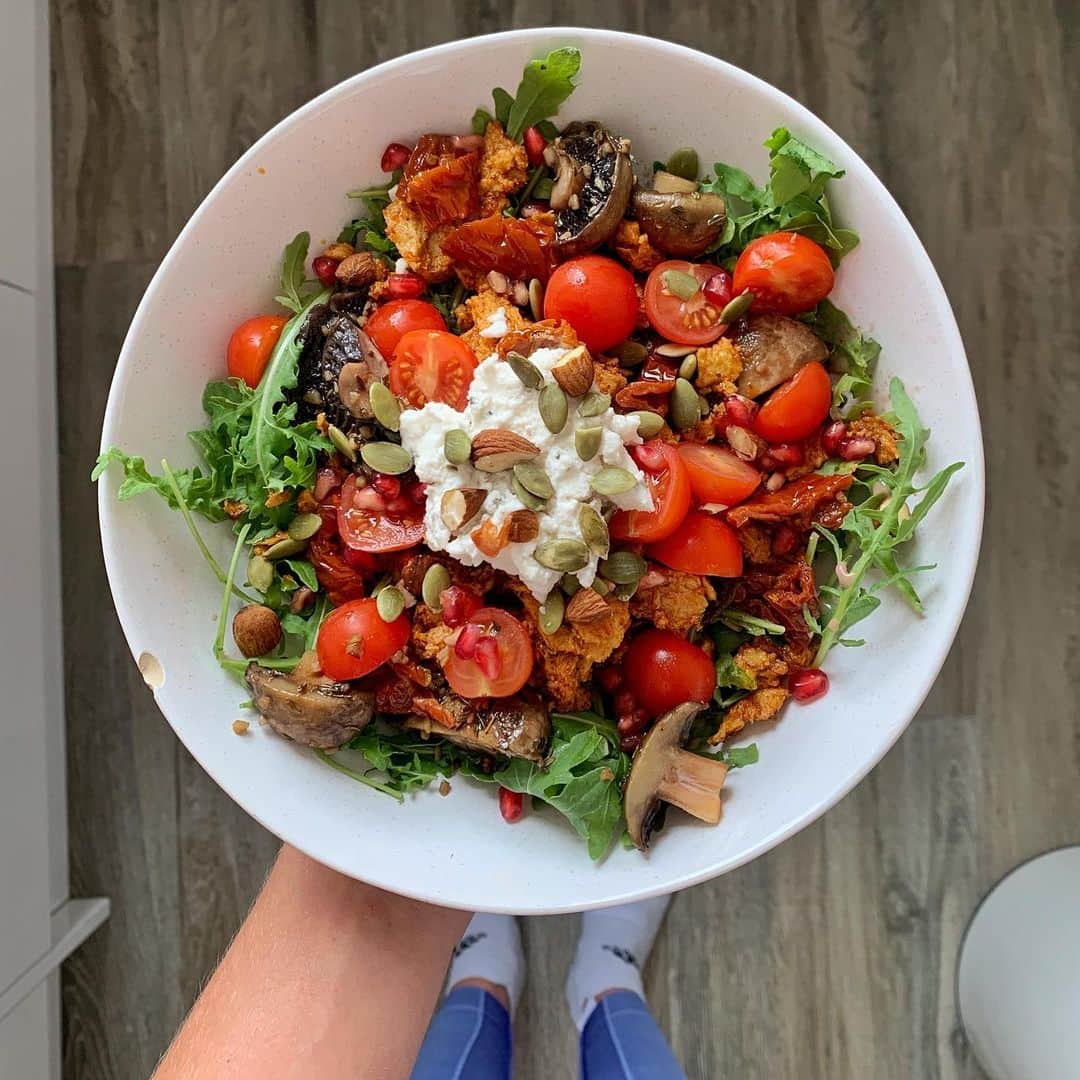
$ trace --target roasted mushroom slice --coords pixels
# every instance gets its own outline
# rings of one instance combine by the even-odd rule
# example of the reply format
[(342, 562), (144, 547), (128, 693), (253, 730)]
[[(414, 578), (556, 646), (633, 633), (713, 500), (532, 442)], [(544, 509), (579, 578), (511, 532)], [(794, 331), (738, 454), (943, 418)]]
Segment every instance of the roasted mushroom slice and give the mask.
[(452, 716), (465, 718), (459, 727), (448, 727), (425, 715), (415, 714), (403, 720), (405, 725), (423, 733), (442, 737), (467, 749), (503, 756), (520, 758), (540, 764), (546, 760), (552, 730), (548, 712), (538, 705), (518, 698), (507, 699), (478, 709), (455, 695), (447, 695), (439, 700)]
[(699, 192), (693, 184), (693, 191), (651, 191), (638, 187), (634, 188), (631, 200), (632, 213), (654, 247), (668, 254), (682, 258), (694, 258), (704, 253), (720, 236), (726, 220), (726, 207), (722, 197), (714, 193)]
[(704, 705), (689, 701), (663, 715), (650, 730), (635, 754), (624, 792), (625, 817), (630, 838), (638, 849), (646, 850), (661, 801), (672, 804), (701, 820), (714, 825), (719, 822), (721, 813), (720, 791), (726, 777), (727, 767), (722, 761), (693, 753), (683, 748), (695, 717)]
[(370, 691), (357, 689), (346, 683), (338, 683), (318, 674), (298, 674), (299, 668), (291, 676), (252, 662), (246, 668), (245, 679), (251, 691), (255, 707), (277, 733), (304, 745), (324, 749), (335, 749), (347, 742), (372, 720), (374, 709), (374, 694)]
[(549, 203), (555, 214), (555, 246), (561, 259), (575, 257), (593, 250), (610, 238), (625, 214), (633, 184), (633, 172), (629, 151), (629, 141), (611, 134), (600, 124), (591, 121), (571, 123), (546, 151), (546, 160), (556, 172)]
[(733, 338), (743, 362), (743, 369), (737, 381), (737, 389), (743, 396), (755, 398), (789, 379), (808, 363), (825, 359), (828, 353), (827, 345), (804, 324), (794, 319), (776, 314), (764, 314), (750, 317), (743, 326), (737, 326)]

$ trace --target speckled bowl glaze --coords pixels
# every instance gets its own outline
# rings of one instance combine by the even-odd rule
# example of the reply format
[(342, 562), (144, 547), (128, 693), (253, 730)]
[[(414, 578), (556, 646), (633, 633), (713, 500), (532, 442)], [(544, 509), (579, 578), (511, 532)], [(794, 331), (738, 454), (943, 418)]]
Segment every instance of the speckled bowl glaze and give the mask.
[[(963, 613), (976, 566), (983, 509), (983, 462), (978, 413), (963, 347), (946, 295), (922, 245), (891, 196), (855, 152), (821, 121), (782, 92), (720, 60), (661, 41), (595, 30), (548, 29), (519, 31), (447, 44), (390, 61), (339, 84), (279, 123), (229, 170), (186, 225), (146, 291), (124, 343), (109, 398), (102, 440), (156, 461), (191, 462), (194, 453), (184, 434), (201, 423), (200, 394), (206, 380), (220, 376), (226, 341), (236, 322), (269, 306), (282, 247), (298, 230), (310, 230), (316, 250), (354, 211), (344, 192), (376, 177), (383, 146), (430, 130), (460, 130), (494, 85), (515, 86), (525, 62), (559, 45), (574, 44), (584, 53), (580, 83), (563, 117), (596, 118), (632, 138), (636, 155), (646, 162), (684, 144), (698, 147), (704, 162), (724, 159), (762, 178), (768, 171), (762, 139), (783, 124), (847, 168), (835, 192), (835, 213), (863, 237), (839, 273), (836, 300), (884, 344), (878, 386), (900, 374), (931, 430), (930, 468), (960, 459), (968, 463), (920, 532), (916, 561), (939, 565), (923, 586), (928, 615), (921, 620), (892, 598), (865, 624), (866, 648), (835, 651), (829, 661), (831, 694), (809, 706), (789, 708), (779, 723), (755, 733), (761, 763), (729, 778), (720, 827), (705, 828), (675, 812), (647, 856), (618, 849), (594, 865), (576, 836), (551, 814), (535, 811), (511, 829), (501, 822), (492, 790), (457, 779), (448, 798), (430, 790), (399, 804), (330, 770), (306, 751), (261, 729), (239, 738), (229, 728), (246, 693), (219, 670), (209, 650), (221, 594), (177, 516), (153, 496), (117, 503), (117, 476), (111, 471), (100, 489), (101, 536), (116, 607), (133, 654), (151, 653), (164, 668), (156, 702), (194, 757), (239, 804), (278, 836), (344, 873), (413, 897), (460, 908), (542, 913), (585, 909), (676, 890), (731, 870), (770, 849), (832, 807), (878, 762), (914, 716), (945, 659)], [(205, 526), (207, 541), (224, 562), (231, 542), (227, 528)]]

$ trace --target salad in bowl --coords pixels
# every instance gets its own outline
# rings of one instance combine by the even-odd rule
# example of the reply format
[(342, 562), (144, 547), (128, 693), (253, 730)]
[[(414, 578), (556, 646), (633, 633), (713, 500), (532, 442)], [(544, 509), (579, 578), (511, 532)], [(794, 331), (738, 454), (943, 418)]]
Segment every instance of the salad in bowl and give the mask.
[[(879, 346), (828, 299), (858, 236), (832, 219), (828, 191), (843, 171), (784, 127), (767, 137), (768, 177), (763, 187), (733, 164), (700, 164), (707, 147), (673, 147), (664, 162), (636, 159), (633, 132), (563, 115), (582, 59), (564, 47), (528, 64), (514, 96), (502, 88), (460, 128), (385, 147), (381, 183), (352, 192), (361, 211), (317, 251), (303, 232), (285, 246), (275, 313), (249, 316), (230, 337), (219, 377), (203, 390), (206, 425), (190, 433), (201, 464), (152, 472), (131, 447), (105, 449), (94, 473), (122, 468), (121, 500), (154, 490), (179, 512), (223, 593), (213, 653), (242, 686), (250, 720), (314, 752), (328, 765), (396, 799), (459, 775), (490, 786), (505, 822), (517, 822), (532, 799), (558, 810), (598, 859), (619, 842), (645, 850), (671, 806), (716, 826), (726, 774), (758, 760), (754, 744), (735, 745), (750, 729), (827, 693), (830, 650), (863, 644), (855, 629), (892, 589), (918, 612), (917, 572), (902, 551), (961, 463), (922, 478), (928, 434), (899, 379), (890, 381), (888, 410), (875, 411), (870, 398)], [(197, 518), (236, 534), (229, 562), (214, 558)]]

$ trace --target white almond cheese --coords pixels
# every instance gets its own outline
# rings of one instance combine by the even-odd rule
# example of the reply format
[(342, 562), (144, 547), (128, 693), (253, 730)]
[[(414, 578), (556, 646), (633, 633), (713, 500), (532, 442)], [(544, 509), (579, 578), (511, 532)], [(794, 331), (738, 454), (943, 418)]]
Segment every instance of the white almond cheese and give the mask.
[(509, 328), (506, 317), (506, 310), (500, 306), (495, 312), (490, 315), (483, 329), (478, 334), (485, 339), (500, 339), (509, 332)]
[[(506, 362), (493, 355), (476, 367), (466, 409), (461, 413), (440, 402), (402, 412), (400, 432), (403, 445), (413, 454), (417, 476), (426, 485), (425, 542), (431, 550), (446, 552), (466, 566), (487, 563), (522, 580), (537, 599), (543, 600), (563, 575), (538, 564), (533, 555), (539, 543), (556, 538), (582, 539), (578, 519), (581, 504), (587, 502), (602, 512), (613, 504), (622, 509), (652, 510), (652, 499), (641, 473), (624, 447), (641, 442), (634, 416), (616, 414), (611, 408), (596, 417), (580, 418), (572, 400), (569, 420), (561, 433), (554, 435), (545, 427), (538, 410), (536, 391), (525, 389)], [(489, 517), (497, 526), (522, 505), (511, 489), (512, 472), (489, 473), (477, 471), (469, 464), (451, 466), (444, 456), (445, 432), (456, 428), (464, 430), (472, 437), (484, 429), (503, 429), (524, 436), (542, 450), (538, 462), (546, 471), (556, 492), (539, 518), (541, 532), (535, 540), (507, 545), (493, 559), (481, 553), (467, 532), (454, 538), (439, 513), (444, 491), (471, 486), (489, 491), (473, 529)], [(589, 479), (607, 465), (629, 470), (639, 482), (635, 488), (610, 500), (598, 497), (590, 487)], [(602, 427), (601, 451), (587, 463), (579, 458), (574, 445), (577, 427)], [(545, 347), (532, 353), (529, 360), (550, 380), (550, 372), (569, 350)], [(596, 557), (576, 575), (583, 586), (590, 586), (596, 575)]]

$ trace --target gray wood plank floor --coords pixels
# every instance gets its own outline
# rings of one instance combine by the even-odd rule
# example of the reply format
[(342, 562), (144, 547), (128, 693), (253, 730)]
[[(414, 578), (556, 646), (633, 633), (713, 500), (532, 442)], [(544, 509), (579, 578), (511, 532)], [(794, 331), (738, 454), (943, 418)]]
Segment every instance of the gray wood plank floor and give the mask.
[[(828, 817), (751, 866), (677, 896), (648, 972), (648, 992), (691, 1078), (972, 1078), (980, 1075), (956, 1023), (952, 978), (959, 935), (978, 896), (1015, 861), (1078, 837), (1080, 736), (1074, 701), (1080, 685), (1080, 521), (1073, 501), (1080, 456), (1080, 232), (1074, 210), (1080, 203), (1080, 8), (1063, 2), (764, 0), (750, 6), (662, 0), (371, 5), (208, 0), (53, 0), (53, 58), (67, 705), (73, 891), (113, 897), (111, 921), (67, 964), (64, 982), (66, 1077), (81, 1080), (145, 1077), (239, 922), (277, 844), (224, 797), (177, 744), (140, 683), (112, 612), (98, 548), (94, 494), (88, 484), (109, 379), (125, 328), (156, 263), (212, 182), (261, 132), (317, 91), (368, 65), (423, 45), (512, 26), (578, 23), (652, 33), (715, 53), (782, 87), (820, 114), (867, 158), (907, 211), (943, 277), (967, 343), (985, 424), (990, 496), (982, 562), (974, 598), (952, 655), (925, 710), (886, 761)], [(576, 929), (575, 918), (551, 918), (526, 926), (531, 980), (516, 1027), (523, 1080), (574, 1075), (574, 1045), (562, 1005), (562, 981)]]

